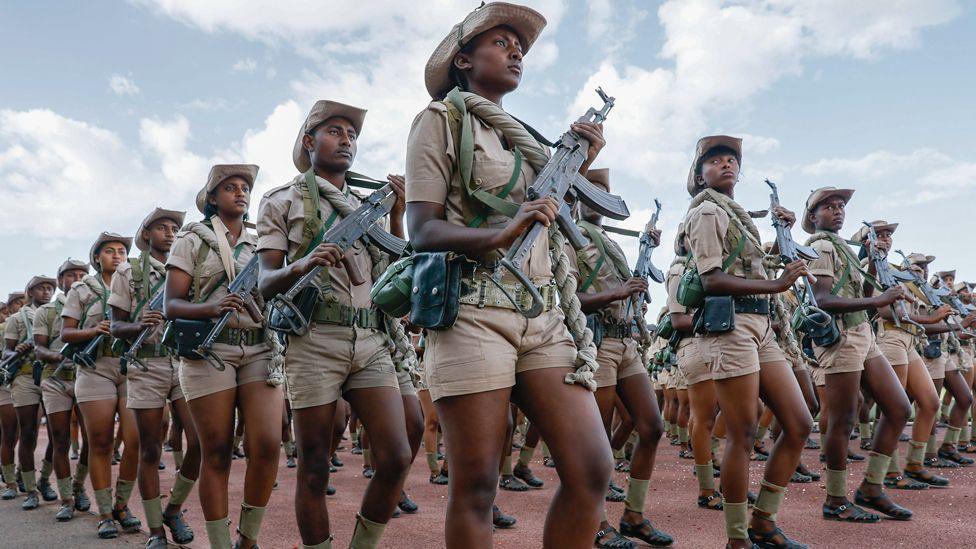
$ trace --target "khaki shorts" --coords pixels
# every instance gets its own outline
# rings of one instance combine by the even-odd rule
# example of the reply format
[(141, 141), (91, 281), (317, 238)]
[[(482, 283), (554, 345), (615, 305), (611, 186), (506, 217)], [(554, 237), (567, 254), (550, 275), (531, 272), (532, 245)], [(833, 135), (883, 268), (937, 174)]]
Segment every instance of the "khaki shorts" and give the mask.
[(827, 375), (838, 373), (863, 371), (865, 361), (883, 356), (879, 349), (873, 332), (870, 323), (865, 322), (851, 329), (842, 330), (840, 340), (832, 346), (824, 348), (814, 345), (814, 351), (818, 362)]
[(687, 337), (682, 340), (677, 349), (678, 367), (683, 375), (685, 382), (687, 386), (692, 386), (704, 381), (712, 381), (712, 376), (709, 363), (704, 360), (698, 348), (698, 338), (691, 337)]
[(915, 338), (911, 334), (898, 330), (886, 330), (878, 335), (877, 342), (880, 351), (888, 360), (892, 366), (906, 365), (922, 358), (915, 348)]
[(720, 334), (706, 334), (696, 337), (702, 358), (709, 364), (712, 379), (719, 380), (742, 376), (758, 372), (761, 364), (786, 361), (785, 355), (776, 343), (769, 318), (765, 315), (747, 314), (736, 314), (735, 319), (735, 327), (732, 331)]
[(516, 374), (537, 369), (550, 368), (573, 369), (576, 357), (577, 349), (563, 321), (563, 314), (556, 308), (529, 320), (514, 310), (492, 307), (479, 308), (475, 305), (461, 304), (458, 319), (452, 328), (442, 331), (429, 331), (425, 357), (428, 386), (433, 400), (453, 396), (484, 392), (515, 386)]
[(677, 390), (687, 390), (688, 386), (686, 378), (680, 368), (675, 368), (672, 377), (674, 387), (673, 388)]
[(298, 338), (291, 338), (286, 353), (285, 371), (288, 382), (292, 409), (300, 409), (323, 405), (337, 401), (344, 392), (355, 389), (382, 387), (398, 388), (398, 383), (385, 335), (375, 330), (318, 323), (310, 323), (308, 335)]
[(820, 367), (812, 367), (810, 370), (811, 379), (816, 387), (822, 387), (826, 385), (826, 373), (824, 369)]
[(216, 343), (211, 351), (224, 361), (226, 368), (222, 371), (217, 370), (207, 360), (193, 360), (182, 358), (179, 370), (180, 387), (187, 401), (255, 382), (266, 382), (268, 378), (268, 367), (271, 357), (271, 350), (265, 342), (250, 346)]
[[(945, 360), (945, 371), (947, 372), (959, 370), (959, 355), (943, 351), (943, 357)], [(16, 404), (16, 397), (15, 399), (15, 406)]]
[(78, 403), (106, 400), (113, 400), (126, 397), (126, 377), (122, 376), (119, 367), (119, 357), (100, 357), (95, 363), (95, 369), (90, 369), (79, 366), (77, 368), (77, 378), (75, 384), (75, 396)]
[(933, 380), (940, 380), (945, 378), (946, 366), (946, 359), (944, 355), (935, 359), (922, 358), (930, 375)]
[(637, 343), (633, 338), (620, 339), (614, 338), (604, 338), (597, 354), (597, 361), (599, 368), (593, 377), (598, 387), (615, 386), (620, 379), (639, 374), (645, 374), (646, 372), (639, 354)]
[(69, 411), (72, 409), (75, 403), (75, 382), (61, 379), (61, 386), (52, 377), (43, 380), (41, 386), (44, 407), (47, 414), (51, 414)]
[(0, 406), (8, 405), (12, 405), (13, 401), (9, 389), (2, 385), (0, 385)]
[(40, 386), (34, 384), (32, 375), (28, 374), (20, 374), (14, 380), (11, 385), (11, 396), (13, 401), (14, 407), (22, 407), (41, 404), (42, 399), (42, 391)]
[(960, 369), (967, 372), (973, 369), (974, 353), (972, 346), (962, 346), (960, 350)]
[(402, 396), (416, 396), (418, 390), (415, 386), (408, 371), (405, 370), (396, 372), (397, 382), (398, 380), (399, 390)]
[(671, 382), (670, 379), (672, 377), (672, 373), (667, 370), (662, 369), (658, 373), (658, 382), (662, 390), (668, 389)]
[(160, 357), (143, 359), (149, 370), (144, 372), (135, 364), (128, 365), (127, 384), (127, 407), (131, 409), (152, 409), (164, 407), (167, 400), (173, 402), (184, 398), (180, 383), (178, 362), (169, 357)]

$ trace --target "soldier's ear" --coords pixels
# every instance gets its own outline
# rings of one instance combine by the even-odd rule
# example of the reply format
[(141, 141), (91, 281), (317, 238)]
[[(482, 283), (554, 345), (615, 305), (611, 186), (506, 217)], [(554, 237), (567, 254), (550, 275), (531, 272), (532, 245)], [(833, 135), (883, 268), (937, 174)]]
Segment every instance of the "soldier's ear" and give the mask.
[(472, 66), (470, 58), (468, 54), (462, 53), (458, 53), (454, 58), (452, 63), (455, 68), (462, 71), (470, 69)]
[(314, 150), (314, 135), (310, 133), (305, 133), (302, 138), (303, 147), (306, 151), (310, 153)]

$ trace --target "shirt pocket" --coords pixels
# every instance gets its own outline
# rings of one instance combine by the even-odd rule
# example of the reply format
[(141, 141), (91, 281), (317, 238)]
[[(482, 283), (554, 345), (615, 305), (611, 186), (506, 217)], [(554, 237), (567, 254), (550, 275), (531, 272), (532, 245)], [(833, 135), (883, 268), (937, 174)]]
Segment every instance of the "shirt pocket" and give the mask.
[[(471, 180), (472, 186), (489, 192), (497, 197), (511, 180), (515, 166), (514, 158), (510, 153), (502, 156), (490, 156), (481, 151), (476, 151), (473, 159)], [(489, 208), (476, 199), (471, 198), (474, 211), (487, 213), (488, 227), (496, 227), (504, 225), (509, 218)], [(525, 199), (525, 189), (520, 176), (518, 180), (504, 199), (518, 203)]]

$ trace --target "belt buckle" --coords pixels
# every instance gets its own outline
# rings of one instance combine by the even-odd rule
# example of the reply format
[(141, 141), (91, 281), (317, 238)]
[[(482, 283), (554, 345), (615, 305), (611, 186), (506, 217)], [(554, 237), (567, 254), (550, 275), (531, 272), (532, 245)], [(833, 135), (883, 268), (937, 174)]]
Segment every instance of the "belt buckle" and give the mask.
[(239, 345), (241, 342), (241, 331), (237, 328), (229, 328), (227, 332), (227, 338), (228, 344), (233, 345)]
[(486, 304), (488, 285), (488, 281), (483, 278), (476, 281), (478, 285), (478, 297), (477, 306), (479, 309), (484, 308)]
[(355, 309), (356, 323), (358, 327), (365, 329), (368, 327), (369, 320), (368, 315), (368, 310), (364, 308)]

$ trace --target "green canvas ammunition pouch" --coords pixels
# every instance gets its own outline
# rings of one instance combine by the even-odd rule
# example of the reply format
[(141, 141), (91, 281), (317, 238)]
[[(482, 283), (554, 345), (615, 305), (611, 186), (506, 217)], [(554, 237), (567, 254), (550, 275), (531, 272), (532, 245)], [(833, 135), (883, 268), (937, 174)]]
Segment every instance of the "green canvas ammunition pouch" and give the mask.
[(675, 331), (672, 325), (671, 320), (670, 314), (664, 316), (658, 325), (654, 335), (663, 339), (670, 340), (670, 339)]
[(403, 258), (391, 264), (387, 269), (374, 283), (370, 292), (370, 297), (373, 304), (391, 318), (401, 318), (410, 312), (414, 273), (414, 261), (417, 254)]

